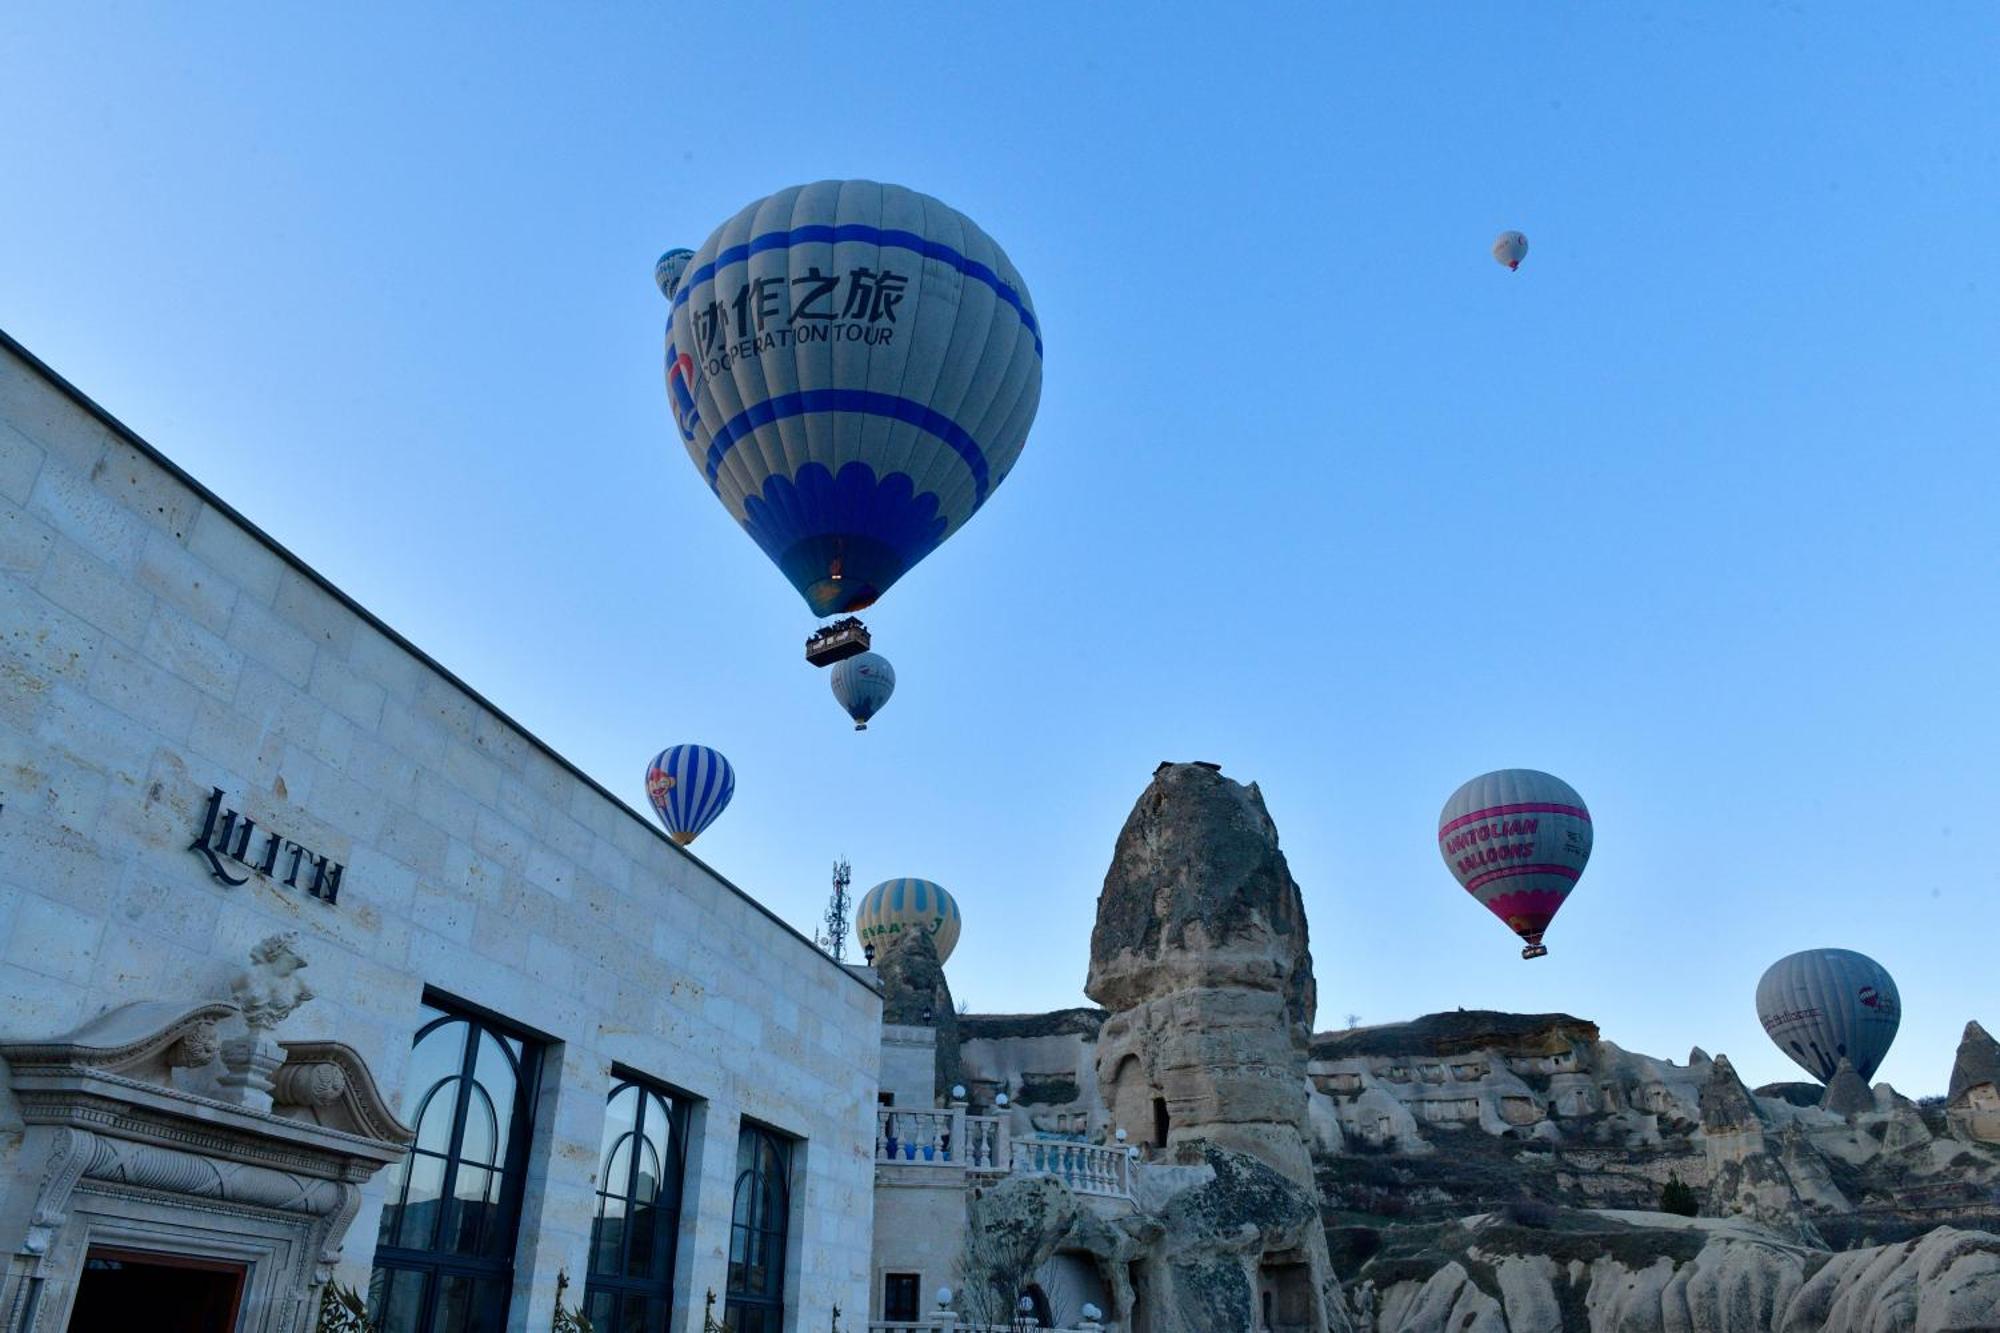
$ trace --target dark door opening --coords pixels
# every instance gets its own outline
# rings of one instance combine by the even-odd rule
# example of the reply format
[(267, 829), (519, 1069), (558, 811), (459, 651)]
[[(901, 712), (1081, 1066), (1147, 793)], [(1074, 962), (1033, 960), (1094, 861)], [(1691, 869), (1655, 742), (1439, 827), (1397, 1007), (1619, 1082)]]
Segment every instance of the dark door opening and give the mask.
[(234, 1333), (246, 1270), (243, 1265), (191, 1257), (97, 1248), (87, 1253), (68, 1328), (80, 1333), (92, 1330), (143, 1329), (150, 1333)]
[(1163, 1097), (1154, 1097), (1152, 1101), (1154, 1128), (1154, 1143), (1156, 1147), (1165, 1148), (1168, 1140), (1169, 1122), (1167, 1105)]
[(887, 1321), (916, 1322), (920, 1317), (920, 1275), (891, 1273), (884, 1276), (884, 1294), (882, 1318)]

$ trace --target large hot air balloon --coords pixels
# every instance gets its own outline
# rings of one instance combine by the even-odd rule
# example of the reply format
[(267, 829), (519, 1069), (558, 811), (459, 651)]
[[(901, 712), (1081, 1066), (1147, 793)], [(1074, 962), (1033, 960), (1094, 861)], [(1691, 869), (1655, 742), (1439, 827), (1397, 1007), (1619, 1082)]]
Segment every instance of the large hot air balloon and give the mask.
[(1516, 230), (1502, 231), (1493, 243), (1492, 252), (1494, 260), (1514, 272), (1518, 269), (1528, 250), (1528, 241), (1524, 234)]
[(873, 652), (865, 652), (834, 664), (831, 673), (831, 688), (838, 702), (854, 721), (856, 730), (865, 730), (870, 720), (890, 699), (896, 684), (894, 669), (887, 659)]
[(645, 780), (647, 795), (665, 829), (674, 842), (686, 847), (726, 809), (733, 794), (735, 779), (732, 766), (720, 752), (701, 745), (681, 744), (665, 749), (649, 763)]
[(979, 510), (1015, 466), (1039, 402), (1043, 340), (1026, 287), (1000, 247), (971, 221), (935, 199), (901, 187), (865, 181), (827, 181), (784, 190), (746, 206), (691, 255), (669, 251), (656, 272), (672, 305), (666, 340), (666, 378), (672, 413), (692, 461), (718, 498), (821, 617), (864, 609)]
[(1773, 964), (1763, 975), (1756, 989), (1756, 1009), (1766, 1033), (1791, 1059), (1823, 1082), (1832, 1080), (1842, 1057), (1850, 1060), (1863, 1081), (1871, 1078), (1894, 1041), (1900, 1022), (1900, 999), (1894, 980), (1878, 962), (1856, 951), (1821, 947), (1792, 954)]
[(1461, 885), (1526, 941), (1523, 959), (1544, 956), (1543, 934), (1579, 878), (1589, 858), (1593, 838), (1591, 818), (1579, 794), (1557, 777), (1534, 770), (1512, 769), (1489, 773), (1465, 783), (1448, 799), (1441, 814), (1438, 835), (1440, 851)]
[(855, 936), (865, 950), (880, 950), (891, 938), (909, 930), (920, 929), (930, 931), (940, 963), (948, 959), (958, 941), (961, 925), (959, 908), (952, 896), (937, 883), (915, 877), (886, 880), (864, 894), (854, 917)]

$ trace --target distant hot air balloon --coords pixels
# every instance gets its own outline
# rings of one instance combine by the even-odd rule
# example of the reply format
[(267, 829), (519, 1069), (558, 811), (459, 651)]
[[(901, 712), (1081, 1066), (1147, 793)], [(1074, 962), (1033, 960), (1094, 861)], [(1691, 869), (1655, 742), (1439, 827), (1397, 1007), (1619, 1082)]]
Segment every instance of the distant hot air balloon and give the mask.
[(1581, 875), (1589, 857), (1593, 838), (1591, 818), (1579, 794), (1558, 778), (1535, 770), (1511, 769), (1489, 773), (1463, 784), (1446, 803), (1440, 817), (1438, 837), (1441, 854), (1462, 886), (1527, 942), (1521, 956), (1532, 959), (1547, 954), (1541, 937)]
[(1513, 271), (1518, 269), (1528, 250), (1528, 241), (1524, 234), (1516, 230), (1502, 231), (1493, 243), (1492, 252), (1494, 260)]
[(863, 895), (854, 917), (855, 936), (866, 951), (880, 949), (892, 938), (908, 930), (922, 929), (931, 933), (940, 964), (950, 956), (958, 940), (962, 923), (958, 906), (950, 894), (935, 882), (914, 878), (902, 878), (883, 881)]
[(834, 696), (854, 721), (856, 730), (866, 730), (869, 720), (890, 700), (896, 681), (894, 669), (887, 659), (873, 652), (865, 652), (834, 664), (831, 673), (831, 685)]
[(1773, 964), (1763, 975), (1756, 989), (1756, 1009), (1767, 1035), (1795, 1062), (1824, 1083), (1832, 1079), (1842, 1058), (1850, 1060), (1863, 1081), (1872, 1078), (1894, 1040), (1900, 1024), (1900, 999), (1894, 980), (1880, 964), (1865, 955), (1845, 949), (1823, 948), (1793, 953)]
[(720, 752), (701, 745), (683, 744), (666, 748), (649, 763), (645, 779), (647, 795), (665, 829), (674, 842), (686, 847), (726, 809), (733, 794), (735, 779), (732, 766)]
[(749, 205), (722, 226), (684, 263), (669, 251), (658, 271), (672, 309), (666, 337), (666, 379), (673, 416), (692, 461), (718, 498), (821, 617), (865, 609), (979, 509), (1015, 466), (1037, 409), (1041, 385), (1042, 337), (1026, 287), (1000, 247), (971, 221), (934, 198), (897, 186), (864, 181), (827, 181), (784, 190)]

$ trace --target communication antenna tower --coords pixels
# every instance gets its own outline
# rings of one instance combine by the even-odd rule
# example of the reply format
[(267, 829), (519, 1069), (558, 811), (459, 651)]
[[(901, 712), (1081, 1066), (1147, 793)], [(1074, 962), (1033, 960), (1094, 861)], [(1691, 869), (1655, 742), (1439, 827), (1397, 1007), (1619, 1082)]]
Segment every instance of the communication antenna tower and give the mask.
[(843, 961), (849, 932), (851, 903), (849, 891), (851, 880), (851, 867), (843, 857), (832, 865), (832, 890), (823, 922), (823, 931), (816, 937), (816, 943), (837, 961)]

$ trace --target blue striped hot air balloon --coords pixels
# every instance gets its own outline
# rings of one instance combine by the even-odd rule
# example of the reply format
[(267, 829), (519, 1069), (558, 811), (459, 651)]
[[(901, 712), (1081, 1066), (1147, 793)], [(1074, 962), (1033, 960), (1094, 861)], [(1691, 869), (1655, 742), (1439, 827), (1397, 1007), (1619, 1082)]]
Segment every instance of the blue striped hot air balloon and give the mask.
[(865, 949), (878, 949), (903, 932), (919, 929), (930, 931), (940, 964), (951, 955), (960, 935), (961, 919), (958, 905), (946, 890), (934, 882), (918, 878), (898, 878), (882, 882), (864, 893), (854, 917), (855, 936)]
[(901, 187), (865, 181), (826, 181), (780, 191), (745, 207), (693, 252), (669, 251), (655, 273), (672, 306), (666, 337), (666, 383), (674, 420), (694, 466), (729, 511), (821, 617), (863, 610), (970, 518), (1009, 474), (1021, 452), (1040, 399), (1042, 339), (1028, 290), (1000, 247), (967, 218), (937, 200)]
[(724, 811), (733, 796), (735, 777), (732, 766), (720, 752), (702, 745), (682, 744), (663, 749), (649, 764), (645, 780), (647, 795), (665, 829), (674, 842), (684, 847), (690, 843)]

